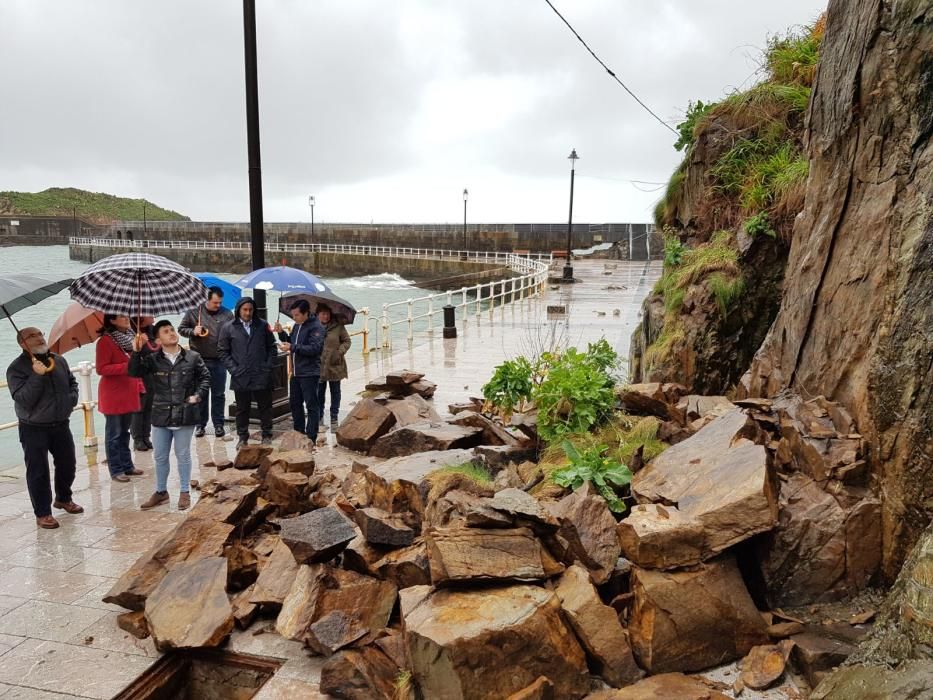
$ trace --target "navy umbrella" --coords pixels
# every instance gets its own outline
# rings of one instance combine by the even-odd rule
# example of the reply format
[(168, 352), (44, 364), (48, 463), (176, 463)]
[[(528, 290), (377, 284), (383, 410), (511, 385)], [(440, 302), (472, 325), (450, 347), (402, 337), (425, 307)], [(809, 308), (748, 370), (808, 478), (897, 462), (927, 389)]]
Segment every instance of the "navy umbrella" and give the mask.
[(318, 277), (305, 271), (286, 266), (276, 266), (263, 268), (249, 273), (244, 276), (235, 283), (240, 288), (291, 293), (303, 292), (312, 294), (329, 291), (329, 287)]
[(333, 316), (346, 325), (350, 325), (354, 322), (357, 311), (350, 302), (329, 291), (314, 293), (296, 293), (283, 295), (279, 300), (279, 313), (287, 313), (295, 302), (300, 299), (308, 301), (311, 306), (312, 312), (316, 312), (320, 305), (325, 305), (329, 307)]

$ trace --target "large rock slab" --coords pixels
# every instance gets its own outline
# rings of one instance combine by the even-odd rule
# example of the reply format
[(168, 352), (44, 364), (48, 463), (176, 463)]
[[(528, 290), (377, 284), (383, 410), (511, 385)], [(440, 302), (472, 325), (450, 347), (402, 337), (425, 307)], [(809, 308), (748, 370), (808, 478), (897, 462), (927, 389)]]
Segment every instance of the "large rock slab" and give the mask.
[(397, 428), (387, 433), (375, 441), (369, 452), (372, 456), (388, 458), (403, 456), (421, 452), (470, 448), (480, 444), (483, 432), (481, 428), (454, 425), (446, 423), (424, 421)]
[(771, 606), (795, 606), (836, 599), (856, 593), (868, 585), (880, 567), (882, 551), (881, 534), (881, 502), (863, 489), (837, 484), (836, 495), (828, 493), (806, 474), (797, 472), (791, 475), (781, 487), (779, 520), (777, 528), (760, 542), (759, 551), (760, 569), (766, 585)]
[(377, 439), (389, 431), (395, 424), (396, 420), (395, 415), (382, 404), (368, 398), (360, 399), (338, 428), (336, 435), (337, 442), (342, 446), (365, 453)]
[(454, 698), (466, 700), (507, 696), (531, 685), (541, 676), (545, 676), (554, 684), (555, 698), (582, 698), (589, 686), (585, 656), (573, 634), (561, 620), (559, 601), (555, 594), (537, 586), (518, 585), (468, 591), (440, 590), (433, 592), (426, 586), (408, 588), (400, 593), (404, 633), (415, 679), (425, 698)]
[(543, 559), (545, 555), (539, 542), (530, 529), (524, 528), (498, 529), (464, 528), (438, 528), (426, 533), (425, 537), (432, 581), (437, 586), (470, 581), (541, 580), (547, 576)]
[(363, 473), (366, 486), (366, 498), (370, 505), (392, 513), (401, 513), (410, 512), (416, 515), (419, 521), (423, 517), (426, 503), (421, 493), (427, 494), (430, 484), (427, 480), (428, 475), (441, 468), (470, 462), (473, 456), (469, 450), (451, 450), (426, 452), (414, 455), (390, 459), (378, 464), (367, 464), (368, 468)]
[(496, 492), (492, 498), (484, 500), (482, 505), (504, 514), (520, 525), (526, 525), (538, 532), (550, 533), (555, 532), (560, 528), (560, 523), (538, 500), (521, 489), (513, 488), (507, 488)]
[(404, 398), (390, 399), (376, 399), (381, 403), (396, 417), (395, 427), (401, 427), (420, 422), (440, 422), (441, 418), (431, 404), (418, 394), (414, 394)]
[(311, 509), (310, 496), (312, 491), (309, 476), (299, 472), (286, 472), (278, 462), (271, 465), (264, 476), (263, 485), (263, 496), (271, 503), (275, 505), (280, 515), (287, 515), (306, 512)]
[(555, 537), (547, 540), (547, 546), (556, 557), (569, 564), (578, 561), (588, 569), (595, 584), (600, 585), (608, 580), (617, 563), (621, 550), (616, 530), (617, 523), (603, 498), (596, 494), (588, 484), (557, 502), (548, 504), (548, 508), (560, 524), (560, 529)]
[(656, 568), (675, 568), (697, 564), (754, 535), (771, 529), (777, 524), (778, 504), (766, 449), (747, 438), (757, 436), (759, 429), (741, 409), (736, 408), (713, 421), (693, 436), (667, 449), (633, 477), (632, 492), (641, 504), (654, 503), (677, 504), (660, 508), (637, 508), (619, 525), (619, 536), (625, 556), (641, 566)]
[(414, 530), (407, 526), (398, 515), (391, 514), (381, 509), (371, 507), (358, 509), (354, 513), (354, 519), (366, 541), (371, 544), (390, 547), (403, 547), (411, 544), (414, 540), (416, 534)]
[(273, 606), (280, 606), (288, 593), (298, 571), (299, 565), (287, 544), (279, 540), (275, 545), (270, 556), (261, 569), (248, 601), (254, 604)]
[(353, 524), (338, 508), (330, 506), (313, 511), (297, 517), (279, 521), (281, 528), (281, 539), (290, 549), (296, 561), (303, 564), (327, 561), (341, 552), (351, 540), (356, 537), (357, 532)]
[(520, 441), (499, 424), (474, 411), (466, 411), (459, 414), (448, 422), (455, 425), (472, 427), (482, 429), (482, 444), (496, 446), (503, 446), (520, 447)]
[(373, 700), (377, 698), (398, 698), (403, 700), (405, 696), (399, 696), (396, 682), (400, 668), (380, 649), (374, 646), (366, 646), (361, 648), (342, 651), (326, 661), (321, 670), (320, 690), (328, 696), (345, 700)]
[(701, 679), (684, 675), (680, 673), (667, 673), (649, 677), (634, 684), (618, 690), (600, 691), (587, 696), (586, 700), (731, 700), (731, 696), (723, 694), (711, 684)]
[(253, 444), (247, 444), (238, 450), (233, 463), (234, 468), (241, 469), (252, 469), (260, 467), (263, 459), (273, 452), (273, 447), (269, 445)]
[(146, 600), (145, 613), (148, 626), (156, 645), (162, 651), (185, 648), (218, 647), (233, 630), (234, 622), (233, 610), (225, 590), (227, 575), (227, 560), (221, 557), (210, 557), (191, 562), (181, 563), (168, 573)]
[(907, 700), (928, 698), (933, 697), (933, 660), (907, 660), (895, 670), (881, 666), (858, 666), (843, 668), (834, 673), (819, 685), (810, 696), (810, 700), (848, 700), (859, 699), (882, 700)]
[(687, 393), (687, 389), (680, 384), (650, 382), (631, 384), (617, 387), (616, 396), (625, 410), (636, 415), (654, 415), (664, 420), (683, 419), (676, 407), (677, 402)]
[(188, 517), (156, 543), (133, 564), (117, 581), (102, 600), (132, 610), (143, 610), (147, 597), (173, 568), (186, 561), (192, 562), (209, 557), (221, 557), (225, 546), (234, 528), (231, 524)]
[(224, 486), (215, 483), (211, 494), (202, 496), (191, 510), (188, 517), (196, 519), (233, 524), (239, 524), (255, 507), (260, 488), (258, 483), (253, 482), (245, 484), (232, 484)]
[(691, 570), (679, 571), (657, 571), (635, 568), (632, 575), (634, 601), (628, 628), (636, 656), (641, 666), (651, 673), (663, 673), (671, 671), (693, 672), (731, 661), (746, 655), (753, 646), (768, 643), (767, 629), (746, 588), (734, 558), (726, 555)]
[(573, 565), (557, 581), (555, 589), (566, 617), (592, 662), (594, 670), (610, 685), (620, 687), (634, 682), (644, 675), (634, 659), (627, 634), (618, 619), (614, 610), (603, 603), (591, 582), (588, 571), (579, 565)]

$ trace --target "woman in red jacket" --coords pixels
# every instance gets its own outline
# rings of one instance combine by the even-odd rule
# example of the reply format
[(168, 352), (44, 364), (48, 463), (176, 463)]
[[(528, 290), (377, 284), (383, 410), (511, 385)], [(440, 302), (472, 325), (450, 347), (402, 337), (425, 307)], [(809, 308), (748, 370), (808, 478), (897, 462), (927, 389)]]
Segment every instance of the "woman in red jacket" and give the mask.
[(128, 375), (129, 356), (133, 349), (134, 336), (129, 317), (121, 315), (104, 315), (104, 327), (100, 331), (101, 336), (96, 345), (96, 371), (101, 376), (98, 388), (98, 408), (105, 416), (105, 447), (111, 479), (126, 483), (131, 475), (142, 475), (142, 471), (134, 467), (129, 445), (132, 414), (140, 410), (140, 394), (143, 390), (141, 380)]

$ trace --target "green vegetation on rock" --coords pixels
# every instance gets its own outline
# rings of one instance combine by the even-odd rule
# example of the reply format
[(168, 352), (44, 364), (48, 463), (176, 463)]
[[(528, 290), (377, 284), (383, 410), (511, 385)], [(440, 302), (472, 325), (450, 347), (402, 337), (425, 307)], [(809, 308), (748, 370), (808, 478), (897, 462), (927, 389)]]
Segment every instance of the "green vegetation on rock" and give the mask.
[(471, 462), (467, 462), (462, 464), (443, 467), (435, 471), (428, 475), (429, 480), (435, 477), (447, 474), (460, 474), (479, 484), (491, 484), (494, 480), (489, 470), (484, 467)]
[(74, 188), (50, 188), (43, 191), (34, 193), (9, 191), (0, 191), (0, 213), (28, 216), (73, 216), (97, 223), (107, 223), (120, 220), (135, 221), (143, 221), (145, 204), (145, 218), (150, 221), (191, 220), (177, 212), (161, 208), (147, 200), (118, 197), (110, 194), (90, 192)]

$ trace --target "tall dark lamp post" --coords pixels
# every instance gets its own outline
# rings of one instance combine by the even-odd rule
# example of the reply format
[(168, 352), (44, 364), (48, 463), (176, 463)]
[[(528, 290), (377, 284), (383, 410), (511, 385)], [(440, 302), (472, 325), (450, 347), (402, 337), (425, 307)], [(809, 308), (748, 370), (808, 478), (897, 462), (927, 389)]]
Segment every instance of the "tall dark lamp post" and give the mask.
[[(265, 268), (263, 225), (263, 215), (260, 144), (258, 93), (256, 31), (255, 0), (243, 0), (245, 74), (249, 187), (251, 262), (253, 270)], [(255, 313), (260, 318), (266, 318), (266, 305), (265, 290), (254, 289)]]
[(314, 241), (314, 215), (315, 195), (309, 195), (308, 200), (309, 205), (311, 214), (311, 238), (310, 242), (313, 243)]
[(563, 280), (568, 281), (573, 281), (573, 268), (571, 262), (572, 234), (572, 217), (574, 188), (575, 162), (579, 157), (573, 148), (569, 158), (571, 163), (570, 198), (567, 237), (566, 262), (563, 270)]
[(144, 225), (144, 232), (147, 231), (147, 204), (145, 200), (143, 202)]
[(468, 190), (464, 187), (463, 194), (464, 209), (463, 230), (463, 250), (466, 251), (467, 249), (467, 212)]

